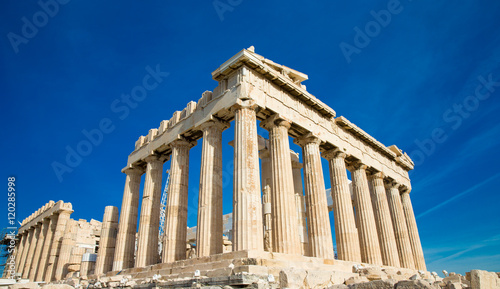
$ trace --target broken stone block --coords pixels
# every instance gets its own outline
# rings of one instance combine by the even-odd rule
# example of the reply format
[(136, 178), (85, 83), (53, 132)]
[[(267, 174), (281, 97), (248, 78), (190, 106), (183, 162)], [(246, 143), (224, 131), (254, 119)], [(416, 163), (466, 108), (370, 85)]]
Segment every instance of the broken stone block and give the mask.
[(386, 280), (378, 280), (365, 283), (360, 283), (354, 284), (349, 286), (349, 289), (393, 289), (396, 283), (396, 281), (394, 280), (388, 279)]
[(307, 274), (305, 270), (301, 270), (294, 268), (286, 268), (288, 269), (281, 270), (279, 274), (279, 280), (280, 288), (300, 288), (298, 284), (303, 284)]
[(345, 283), (347, 285), (355, 284), (359, 283), (368, 282), (370, 281), (364, 276), (355, 276), (346, 280)]
[(119, 281), (124, 277), (120, 275), (114, 275), (116, 276), (111, 276), (109, 277), (109, 281), (115, 282)]
[(461, 283), (461, 276), (457, 275), (451, 275), (451, 272), (450, 274), (447, 278), (446, 276), (442, 281), (446, 284), (451, 283), (457, 283), (457, 282)]
[(453, 282), (452, 284), (451, 282), (446, 285), (446, 289), (461, 289), (463, 288), (461, 283)]
[(474, 289), (499, 289), (500, 287), (500, 280), (497, 275), (496, 273), (486, 271), (482, 270), (473, 270), (469, 273), (471, 273), (471, 288)]
[(387, 273), (380, 269), (381, 268), (373, 267), (367, 267), (369, 268), (364, 268), (360, 270), (359, 271), (360, 276), (364, 276), (370, 281), (387, 279)]
[(427, 282), (423, 280), (419, 279), (420, 280), (407, 280), (399, 281), (394, 288), (397, 289), (433, 289), (431, 285)]
[(421, 279), (419, 275), (417, 274), (415, 274), (411, 276), (410, 279), (411, 280), (416, 280)]

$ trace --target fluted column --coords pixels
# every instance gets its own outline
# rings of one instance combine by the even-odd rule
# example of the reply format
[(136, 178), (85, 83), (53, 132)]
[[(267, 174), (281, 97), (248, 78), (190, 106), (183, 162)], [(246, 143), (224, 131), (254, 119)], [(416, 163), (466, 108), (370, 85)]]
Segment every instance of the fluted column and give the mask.
[(42, 224), (40, 224), (40, 231), (38, 239), (36, 244), (36, 248), (33, 257), (33, 259), (29, 276), (29, 280), (36, 281), (35, 278), (37, 277), (37, 273), (39, 268), (39, 264), (41, 260), (41, 254), (43, 249), (43, 245), (46, 237), (49, 226), (49, 221), (51, 221), (47, 218), (43, 220)]
[(48, 226), (47, 231), (45, 236), (45, 240), (43, 244), (43, 248), (41, 253), (39, 265), (35, 280), (38, 281), (44, 281), (44, 278), (47, 264), (50, 253), (51, 243), (52, 245), (54, 233), (57, 225), (57, 215), (52, 215), (46, 219), (48, 222)]
[(143, 192), (140, 218), (139, 223), (139, 228), (137, 246), (137, 251), (135, 263), (135, 267), (142, 267), (154, 264), (156, 264), (158, 260), (158, 242), (161, 193), (163, 158), (156, 155), (152, 155), (146, 158), (147, 164), (145, 182)]
[(380, 247), (377, 233), (377, 229), (368, 185), (366, 170), (367, 166), (359, 162), (357, 162), (352, 164), (351, 172), (356, 213), (356, 223), (358, 228), (362, 261), (368, 263), (378, 265), (382, 265), (382, 260)]
[(370, 178), (372, 189), (372, 202), (381, 250), (383, 264), (396, 267), (400, 267), (398, 252), (392, 223), (389, 208), (383, 180), (384, 174), (379, 172), (370, 176)]
[(47, 282), (54, 280), (59, 256), (61, 249), (62, 241), (67, 224), (70, 219), (70, 216), (73, 211), (71, 210), (64, 210), (59, 212), (57, 219), (57, 223), (53, 238), (53, 241), (51, 245), (50, 254), (48, 261), (47, 268), (45, 275), (44, 281)]
[(30, 250), (29, 250), (25, 266), (25, 270), (23, 273), (23, 278), (27, 278), (31, 280), (29, 281), (34, 281), (31, 274), (32, 270), (32, 266), (35, 262), (34, 257), (37, 246), (38, 240), (40, 234), (41, 228), (41, 224), (36, 224), (30, 246)]
[(271, 168), (270, 155), (269, 150), (266, 149), (259, 152), (259, 155), (261, 159), (261, 165), (262, 187), (262, 210), (263, 214), (264, 236), (264, 250), (267, 251), (272, 252), (272, 242), (271, 237), (272, 233), (271, 212)]
[(263, 204), (262, 208), (263, 212), (264, 237), (264, 250), (270, 252), (272, 252), (272, 242), (271, 238), (272, 232), (271, 225), (272, 227), (271, 220), (271, 198), (270, 185), (266, 185), (263, 189), (262, 198)]
[(361, 262), (361, 257), (359, 239), (355, 221), (346, 169), (345, 162), (346, 154), (336, 148), (322, 155), (329, 161), (329, 165), (333, 206), (337, 251), (338, 259), (355, 262)]
[(201, 127), (203, 134), (202, 155), (201, 164), (198, 212), (197, 235), (197, 256), (200, 257), (222, 253), (223, 245), (223, 226), (222, 201), (223, 197), (222, 192), (222, 131), (228, 127), (228, 124), (215, 120), (203, 124)]
[(403, 209), (405, 216), (411, 245), (414, 259), (416, 267), (416, 269), (421, 270), (426, 270), (426, 266), (423, 252), (419, 235), (416, 221), (409, 194), (409, 190), (404, 190), (401, 196), (402, 203)]
[(84, 253), (82, 256), (80, 271), (80, 278), (82, 278), (86, 277), (90, 275), (94, 275), (95, 271), (95, 267), (97, 256), (96, 254), (90, 253)]
[(260, 185), (259, 163), (256, 112), (257, 107), (252, 100), (240, 100), (233, 108), (235, 112), (235, 126), (233, 192), (233, 251), (250, 250), (254, 250), (263, 251), (263, 234), (262, 211)]
[(20, 268), (21, 277), (24, 278), (28, 278), (29, 274), (29, 269), (27, 267), (28, 263), (31, 262), (31, 257), (30, 252), (34, 250), (34, 246), (33, 241), (34, 240), (35, 228), (31, 227), (32, 228), (28, 228), (27, 238), (27, 242), (25, 246), (21, 263), (22, 265)]
[(167, 263), (176, 261), (186, 259), (187, 216), (188, 194), (189, 162), (189, 150), (195, 144), (183, 139), (178, 139), (170, 144), (172, 149), (170, 175), (165, 223), (163, 250), (162, 259), (163, 263)]
[(95, 267), (95, 274), (98, 275), (112, 271), (114, 253), (116, 241), (117, 234), (118, 220), (118, 208), (113, 206), (106, 206), (105, 211), (103, 217), (100, 240), (99, 249)]
[(22, 271), (23, 266), (21, 266), (21, 261), (23, 257), (23, 254), (27, 254), (24, 251), (26, 247), (28, 236), (29, 235), (25, 232), (19, 236), (19, 244), (17, 249), (16, 258), (16, 273), (21, 273)]
[(260, 125), (269, 131), (269, 139), (272, 171), (271, 172), (271, 180), (272, 184), (271, 189), (272, 238), (273, 252), (301, 255), (301, 245), (299, 239), (297, 222), (296, 221), (296, 212), (295, 197), (292, 171), (288, 133), (291, 123), (277, 115), (274, 115), (264, 121)]
[(75, 232), (76, 234), (76, 221), (70, 219), (67, 224), (65, 230), (61, 243), (61, 246), (58, 259), (57, 264), (55, 271), (55, 280), (61, 280), (65, 278), (68, 273), (68, 269), (67, 266), (71, 258), (71, 253), (73, 248), (75, 244), (74, 237)]
[(304, 194), (303, 187), (301, 170), (303, 166), (298, 160), (298, 155), (297, 157), (297, 161), (293, 160), (292, 156), (292, 170), (294, 187), (296, 208), (297, 212), (297, 221), (299, 225), (298, 232), (299, 230), (299, 239), (301, 243), (301, 254), (305, 256), (310, 256), (310, 252), (308, 234), (308, 230), (306, 214), (306, 207)]
[(415, 264), (411, 247), (404, 213), (400, 195), (399, 192), (399, 184), (392, 182), (388, 182), (386, 188), (386, 190), (392, 222), (393, 224), (400, 262), (401, 267), (406, 268), (415, 269)]
[(143, 174), (143, 170), (131, 167), (123, 171), (126, 175), (126, 179), (119, 222), (116, 243), (115, 254), (113, 264), (113, 271), (120, 271), (120, 270), (134, 267), (134, 258), (136, 237), (138, 212), (141, 176)]
[(306, 210), (310, 244), (310, 253), (312, 257), (317, 257), (330, 259), (334, 258), (333, 244), (329, 218), (328, 211), (328, 206), (320, 153), (319, 147), (320, 141), (317, 137), (309, 135), (295, 141), (302, 146), (304, 169), (304, 178), (306, 202)]

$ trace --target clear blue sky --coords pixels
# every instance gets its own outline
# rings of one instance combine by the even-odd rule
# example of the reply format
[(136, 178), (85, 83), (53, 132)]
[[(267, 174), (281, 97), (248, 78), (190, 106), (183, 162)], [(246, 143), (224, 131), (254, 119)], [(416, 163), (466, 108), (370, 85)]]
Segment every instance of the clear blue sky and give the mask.
[[(477, 268), (500, 271), (500, 172), (498, 168), (500, 143), (500, 1), (463, 1), (459, 3), (447, 1), (352, 1), (347, 4), (328, 0), (323, 3), (225, 0), (213, 1), (62, 1), (56, 6), (46, 5), (49, 17), (37, 1), (4, 0), (0, 5), (1, 63), (0, 67), (2, 143), (0, 169), (6, 191), (8, 176), (15, 176), (18, 191), (17, 214), (23, 218), (50, 200), (62, 200), (73, 203), (76, 218), (101, 220), (105, 205), (121, 206), (125, 175), (121, 173), (136, 140), (192, 100), (197, 101), (204, 90), (212, 90), (217, 84), (211, 78), (211, 72), (241, 49), (254, 45), (258, 54), (310, 75), (305, 83), (310, 92), (387, 146), (395, 144), (413, 157), (417, 165), (411, 173), (413, 188), (411, 195), (429, 270), (462, 272)], [(112, 128), (71, 171), (58, 178), (52, 166), (55, 161), (64, 164), (68, 149), (75, 149), (86, 137), (82, 131), (97, 129), (103, 119), (111, 122)], [(127, 113), (112, 111), (112, 104), (141, 84), (148, 67), (170, 73)], [(191, 151), (189, 226), (196, 225), (196, 210), (201, 148), (200, 144)], [(224, 149), (225, 187), (224, 213), (231, 212), (231, 167), (232, 149)], [(226, 143), (232, 139), (233, 126), (223, 134)], [(324, 161), (326, 187), (330, 186), (328, 171)], [(1, 206), (6, 209), (6, 197), (2, 197)], [(4, 215), (0, 224), (4, 227), (8, 224)]]

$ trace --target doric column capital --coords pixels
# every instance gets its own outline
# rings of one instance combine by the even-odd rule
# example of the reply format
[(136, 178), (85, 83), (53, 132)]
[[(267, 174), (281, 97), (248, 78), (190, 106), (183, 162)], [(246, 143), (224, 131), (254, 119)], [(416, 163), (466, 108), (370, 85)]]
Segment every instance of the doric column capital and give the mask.
[(59, 216), (64, 215), (68, 215), (68, 216), (72, 214), (73, 212), (73, 210), (71, 209), (65, 208), (61, 208), (58, 212)]
[(196, 141), (190, 141), (182, 137), (177, 137), (179, 138), (175, 140), (169, 144), (171, 148), (181, 148), (186, 147), (190, 148), (194, 147), (197, 143)]
[(409, 194), (411, 192), (411, 188), (405, 185), (400, 185), (399, 190), (400, 188), (400, 194), (405, 194), (405, 193)]
[(284, 117), (278, 114), (274, 114), (265, 120), (260, 123), (260, 126), (268, 130), (276, 126), (282, 126), (287, 128), (288, 130), (291, 126), (291, 121), (290, 121)]
[(370, 180), (378, 179), (382, 179), (382, 181), (385, 177), (384, 173), (382, 172), (375, 172), (377, 173), (370, 174), (369, 177)]
[(257, 110), (258, 106), (253, 99), (245, 99), (247, 100), (242, 99), (238, 99), (236, 103), (231, 107), (231, 110), (237, 110), (244, 109)]
[(144, 159), (144, 160), (149, 163), (155, 162), (159, 162), (163, 163), (169, 160), (170, 156), (169, 155), (165, 155), (153, 154), (148, 156)]
[(122, 172), (128, 175), (142, 175), (144, 173), (144, 169), (141, 168), (134, 165), (130, 165), (121, 170), (123, 171)]
[(401, 185), (395, 181), (391, 179), (387, 180), (387, 178), (384, 183), (384, 184), (386, 188), (386, 189), (390, 189), (394, 188), (395, 189), (399, 189), (399, 188)]
[(357, 160), (352, 162), (351, 162), (348, 167), (348, 168), (350, 171), (357, 170), (365, 170), (369, 167), (365, 164), (361, 162), (363, 161)]
[(210, 128), (215, 127), (221, 131), (223, 131), (230, 127), (230, 123), (222, 120), (216, 119), (212, 117), (210, 120), (200, 125), (199, 129), (204, 132), (206, 130)]
[(328, 160), (331, 160), (335, 158), (340, 158), (345, 159), (347, 156), (347, 154), (339, 149), (337, 148), (322, 153), (322, 157)]
[(316, 136), (311, 133), (307, 133), (307, 134), (294, 139), (294, 143), (298, 145), (303, 147), (304, 146), (311, 143), (319, 145), (321, 144), (321, 140)]

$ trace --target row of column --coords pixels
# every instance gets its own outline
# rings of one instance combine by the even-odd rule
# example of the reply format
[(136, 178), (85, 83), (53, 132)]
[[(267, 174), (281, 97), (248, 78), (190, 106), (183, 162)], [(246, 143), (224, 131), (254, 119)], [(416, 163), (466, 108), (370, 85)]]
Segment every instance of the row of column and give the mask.
[(61, 264), (59, 256), (61, 251), (61, 247), (66, 226), (71, 214), (73, 210), (62, 210), (46, 218), (22, 234), (18, 236), (19, 240), (15, 259), (16, 265), (16, 272), (21, 273), (22, 278), (27, 278), (33, 281), (40, 281), (49, 282), (53, 280), (60, 280), (63, 274), (57, 275), (57, 271), (62, 269), (65, 264)]
[[(163, 250), (161, 258), (158, 253), (159, 206), (161, 195), (162, 165), (169, 157), (153, 155), (146, 159), (146, 176), (142, 199), (141, 215), (139, 219), (139, 229), (137, 243), (137, 251), (134, 264), (135, 233), (137, 226), (140, 181), (143, 171), (137, 168), (130, 168), (124, 171), (127, 175), (123, 198), (112, 270), (117, 271), (127, 268), (148, 266), (160, 262), (171, 262), (186, 259), (187, 208), (188, 202), (189, 149), (196, 143), (183, 139), (179, 139), (169, 144), (172, 150), (171, 159), (170, 178), (164, 231)], [(220, 161), (222, 151), (220, 146), (221, 134), (225, 124), (218, 121), (212, 121), (202, 127), (204, 137), (200, 194), (199, 219), (200, 224), (205, 224), (199, 232), (198, 251), (199, 256), (214, 254), (222, 252), (222, 167)], [(215, 230), (220, 234), (220, 241), (216, 237)]]
[[(406, 191), (401, 198), (396, 183), (386, 188), (381, 174), (370, 176), (370, 187), (365, 165), (359, 162), (350, 165), (354, 187), (354, 212), (346, 173), (345, 154), (339, 151), (332, 151), (322, 155), (329, 160), (334, 206), (336, 235), (339, 259), (353, 261), (423, 269), (425, 265), (410, 200)], [(252, 100), (240, 100), (233, 108), (235, 119), (233, 202), (233, 250), (264, 250), (264, 238), (256, 112), (257, 107)], [(134, 263), (134, 248), (139, 198), (140, 179), (144, 171), (134, 167), (123, 171), (127, 174), (113, 264), (113, 271), (134, 267), (142, 267), (160, 262), (157, 247), (158, 242), (159, 208), (161, 193), (162, 165), (168, 158), (164, 156), (152, 155), (146, 159), (146, 174), (139, 227), (136, 258)], [(269, 131), (270, 173), (270, 193), (263, 197), (270, 199), (270, 208), (265, 208), (264, 217), (269, 209), (272, 215), (267, 221), (272, 229), (268, 238), (273, 252), (300, 254), (304, 251), (299, 232), (295, 191), (293, 182), (294, 176), (290, 156), (288, 132), (291, 122), (275, 114), (260, 124)], [(197, 256), (201, 257), (221, 253), (222, 249), (222, 132), (229, 124), (218, 120), (212, 120), (202, 126), (203, 137), (197, 231)], [(308, 254), (313, 257), (334, 258), (332, 236), (329, 223), (328, 209), (321, 163), (320, 140), (311, 134), (295, 140), (303, 148), (305, 197), (309, 247)], [(189, 152), (194, 143), (182, 138), (170, 144), (172, 152), (163, 246), (162, 263), (186, 259), (187, 198), (188, 194)]]
[(424, 270), (426, 269), (424, 258), (408, 190), (399, 190), (400, 185), (390, 180), (384, 180), (383, 173), (367, 174), (367, 166), (360, 162), (352, 162), (349, 167), (352, 179), (354, 203), (354, 208), (351, 200), (345, 162), (346, 154), (338, 150), (322, 154), (329, 162), (337, 247), (339, 259), (367, 263)]

